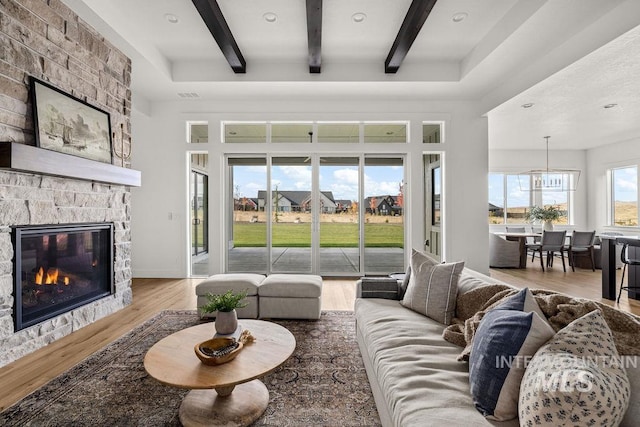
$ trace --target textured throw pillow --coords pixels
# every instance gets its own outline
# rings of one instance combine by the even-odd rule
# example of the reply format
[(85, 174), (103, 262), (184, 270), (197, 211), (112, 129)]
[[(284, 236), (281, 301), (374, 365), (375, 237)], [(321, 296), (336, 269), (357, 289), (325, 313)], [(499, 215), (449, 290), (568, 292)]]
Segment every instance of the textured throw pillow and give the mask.
[(411, 259), (411, 271), (408, 286), (401, 303), (404, 306), (446, 325), (450, 324), (455, 312), (455, 307), (457, 292), (457, 281), (464, 267), (464, 262), (450, 263), (439, 263), (429, 256), (413, 249)]
[(541, 319), (546, 320), (546, 316), (542, 311), (528, 287), (525, 287), (517, 293), (495, 307), (495, 309), (515, 310), (519, 311), (536, 313)]
[(518, 414), (518, 397), (521, 381), (529, 358), (547, 341), (554, 336), (555, 332), (547, 322), (534, 312), (526, 313), (521, 311), (495, 309), (486, 313), (482, 319), (474, 336), (469, 362), (469, 373), (470, 389), (476, 408), (486, 417), (493, 420), (504, 421), (516, 418)]
[(519, 406), (519, 418), (521, 426), (613, 426), (618, 425), (623, 418), (630, 400), (630, 383), (615, 346), (611, 332), (600, 311), (596, 310), (574, 321), (558, 332), (555, 337), (539, 349), (528, 365), (521, 384)]

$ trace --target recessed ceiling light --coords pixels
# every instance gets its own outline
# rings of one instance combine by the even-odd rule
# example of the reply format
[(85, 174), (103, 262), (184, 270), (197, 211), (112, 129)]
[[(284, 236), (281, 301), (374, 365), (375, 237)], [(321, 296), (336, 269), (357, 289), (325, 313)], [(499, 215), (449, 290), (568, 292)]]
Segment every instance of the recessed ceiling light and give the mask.
[(367, 15), (364, 13), (359, 12), (353, 14), (352, 17), (353, 22), (357, 23), (361, 23), (362, 22), (366, 19)]
[(524, 103), (526, 104), (522, 104), (521, 107), (524, 108), (530, 108), (535, 105), (532, 103)]
[(165, 19), (170, 23), (175, 24), (179, 22), (179, 18), (175, 15), (170, 13), (168, 13), (164, 15)]
[(619, 104), (613, 103), (609, 104), (605, 104), (603, 108), (608, 109), (616, 107)]
[(271, 12), (268, 12), (264, 14), (263, 17), (266, 22), (273, 23), (277, 21), (277, 16), (276, 14)]
[(460, 22), (467, 18), (468, 16), (468, 14), (464, 12), (458, 12), (460, 13), (455, 13), (452, 17), (452, 21), (456, 23)]

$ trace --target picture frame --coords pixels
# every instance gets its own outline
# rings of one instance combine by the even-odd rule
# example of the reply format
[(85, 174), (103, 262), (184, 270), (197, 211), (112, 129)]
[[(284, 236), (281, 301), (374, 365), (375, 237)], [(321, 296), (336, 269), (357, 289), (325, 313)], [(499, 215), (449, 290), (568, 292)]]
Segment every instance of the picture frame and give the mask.
[(113, 162), (110, 115), (111, 114), (32, 76), (30, 82), (32, 100), (36, 146), (42, 148), (109, 164)]

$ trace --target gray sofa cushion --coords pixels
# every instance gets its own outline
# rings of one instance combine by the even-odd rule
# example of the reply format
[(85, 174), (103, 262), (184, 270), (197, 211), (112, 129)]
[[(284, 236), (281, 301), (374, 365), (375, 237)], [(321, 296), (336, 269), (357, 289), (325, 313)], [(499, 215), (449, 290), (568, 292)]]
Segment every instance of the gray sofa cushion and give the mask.
[[(379, 299), (357, 299), (355, 310), (358, 331), (365, 344), (360, 351), (366, 351), (374, 366), (375, 377), (384, 395), (381, 400), (387, 403), (394, 425), (403, 427), (433, 425), (464, 426), (483, 426), (492, 425), (475, 408), (469, 392), (468, 365), (455, 360), (462, 349), (445, 341), (441, 337), (445, 326), (420, 314), (404, 308), (398, 301)], [(510, 427), (518, 425), (517, 420), (513, 422), (496, 423), (495, 425)]]
[(318, 275), (304, 274), (271, 274), (261, 283), (258, 289), (258, 295), (261, 297), (277, 297), (300, 298), (320, 298), (322, 293), (322, 277)]

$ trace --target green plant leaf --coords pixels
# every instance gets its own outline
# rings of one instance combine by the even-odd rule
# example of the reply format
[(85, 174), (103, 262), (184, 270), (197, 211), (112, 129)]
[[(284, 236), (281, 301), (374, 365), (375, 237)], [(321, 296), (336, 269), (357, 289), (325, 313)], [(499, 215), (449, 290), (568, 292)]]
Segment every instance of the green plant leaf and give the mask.
[(208, 302), (200, 307), (199, 306), (201, 313), (213, 313), (218, 311), (229, 312), (235, 309), (245, 307), (249, 304), (243, 300), (247, 297), (247, 290), (236, 293), (229, 289), (226, 293), (214, 295), (210, 293), (206, 295)]

